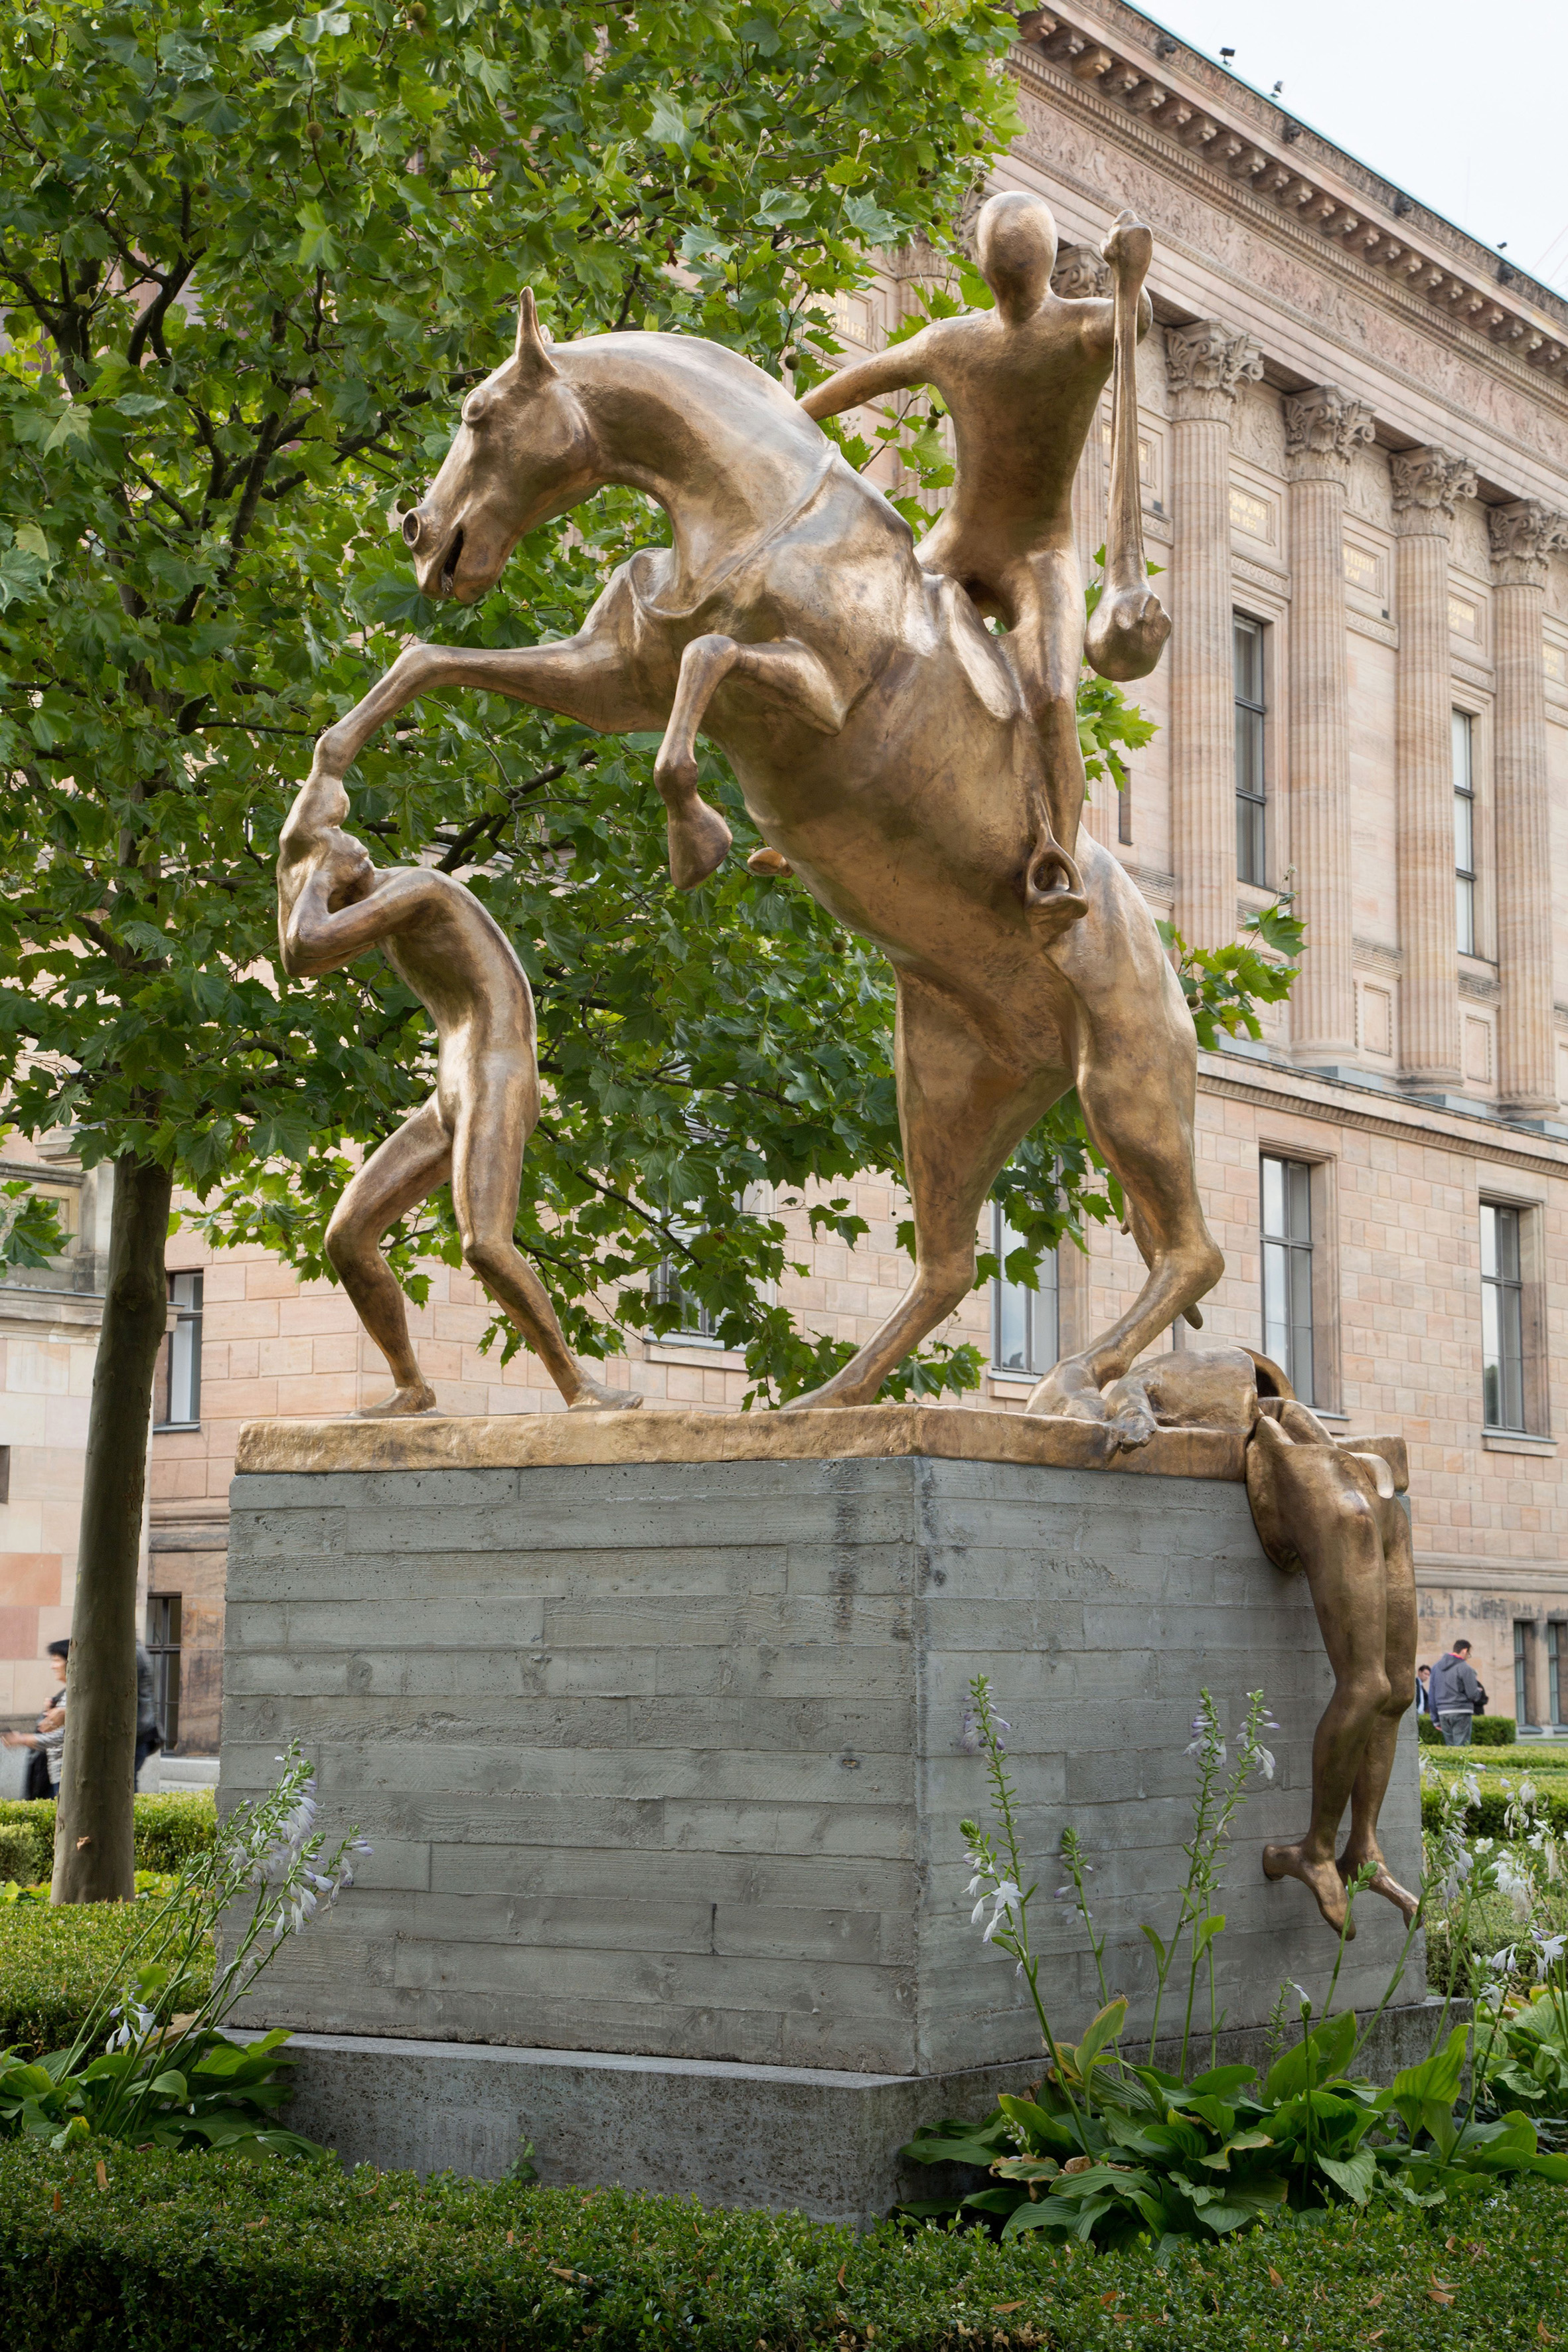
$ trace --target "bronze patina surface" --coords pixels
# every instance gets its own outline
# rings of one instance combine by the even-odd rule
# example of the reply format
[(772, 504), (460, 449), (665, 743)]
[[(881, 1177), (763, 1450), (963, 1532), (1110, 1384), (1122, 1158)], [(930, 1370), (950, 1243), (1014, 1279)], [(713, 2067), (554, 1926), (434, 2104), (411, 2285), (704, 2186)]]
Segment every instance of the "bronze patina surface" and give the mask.
[(782, 1413), (688, 1411), (418, 1417), (395, 1420), (259, 1421), (242, 1425), (236, 1466), (239, 1472), (313, 1472), (592, 1465), (875, 1458), (906, 1455), (1242, 1481), (1245, 1438), (1236, 1429), (1163, 1428), (1139, 1449), (1119, 1447), (1108, 1431), (1085, 1421), (916, 1404), (886, 1404)]
[[(425, 593), (472, 602), (491, 587), (521, 536), (612, 481), (641, 488), (669, 514), (672, 545), (641, 551), (616, 572), (574, 637), (514, 650), (411, 645), (358, 707), (320, 739), (312, 788), (329, 794), (377, 727), (426, 688), (466, 685), (510, 695), (606, 731), (665, 729), (656, 775), (668, 809), (671, 872), (685, 886), (710, 874), (731, 845), (728, 827), (698, 796), (692, 744), (699, 726), (726, 751), (766, 845), (831, 912), (886, 951), (897, 981), (896, 1072), (918, 1267), (903, 1300), (845, 1370), (789, 1410), (869, 1404), (894, 1367), (959, 1304), (973, 1284), (978, 1218), (997, 1171), (1049, 1105), (1076, 1085), (1090, 1133), (1119, 1177), (1149, 1278), (1130, 1310), (1037, 1389), (1030, 1409), (1109, 1420), (1100, 1391), (1217, 1280), (1224, 1260), (1204, 1224), (1192, 1161), (1196, 1038), (1149, 907), (1117, 859), (1077, 832), (1084, 786), (1074, 704), (1083, 644), (1083, 602), (1068, 520), (1071, 482), (1107, 373), (1119, 369), (1119, 494), (1112, 501), (1106, 644), (1131, 667), (1157, 656), (1164, 618), (1149, 593), (1126, 461), (1131, 359), (1149, 233), (1125, 215), (1107, 246), (1115, 299), (1067, 302), (1048, 289), (1055, 226), (1038, 199), (1003, 197), (985, 209), (981, 248), (1000, 298), (996, 320), (935, 351), (961, 423), (953, 514), (918, 554), (903, 520), (848, 465), (782, 385), (731, 351), (678, 334), (614, 333), (550, 346), (525, 294), (513, 355), (466, 399), (460, 428), (431, 488), (403, 527)], [(974, 598), (1016, 625), (1000, 638), (987, 629)], [(1034, 385), (1023, 428), (1007, 427), (1009, 405)], [(986, 439), (1014, 430), (998, 465)]]

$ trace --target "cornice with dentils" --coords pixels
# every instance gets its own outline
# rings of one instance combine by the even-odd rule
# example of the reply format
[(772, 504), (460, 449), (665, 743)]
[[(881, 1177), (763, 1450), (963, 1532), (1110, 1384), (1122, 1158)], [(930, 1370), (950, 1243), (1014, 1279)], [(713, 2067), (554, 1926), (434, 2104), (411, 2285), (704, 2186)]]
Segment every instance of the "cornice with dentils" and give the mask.
[(1341, 266), (1357, 287), (1380, 277), (1404, 299), (1398, 307), (1473, 355), (1479, 351), (1553, 405), (1568, 405), (1568, 304), (1252, 91), (1119, 0), (1076, 0), (1071, 11), (1054, 6), (1023, 14), (1011, 59), (1019, 75), (1051, 89), (1089, 92), (1202, 184), (1243, 191), (1267, 217), (1289, 225), (1314, 252)]

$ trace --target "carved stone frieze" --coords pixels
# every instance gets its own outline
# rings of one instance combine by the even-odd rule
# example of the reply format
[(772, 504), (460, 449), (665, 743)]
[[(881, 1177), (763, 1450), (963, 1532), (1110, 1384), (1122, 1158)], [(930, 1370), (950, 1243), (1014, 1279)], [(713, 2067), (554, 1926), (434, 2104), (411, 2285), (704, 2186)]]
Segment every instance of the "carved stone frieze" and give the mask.
[(1373, 439), (1373, 411), (1334, 385), (1323, 385), (1287, 399), (1284, 404), (1287, 464), (1291, 478), (1298, 479), (1331, 472), (1348, 476), (1350, 460), (1358, 444)]
[(1211, 320), (1168, 331), (1166, 337), (1167, 377), (1177, 420), (1203, 419), (1228, 421), (1239, 385), (1262, 379), (1263, 362), (1260, 349), (1245, 334)]
[(1494, 576), (1500, 585), (1525, 585), (1544, 588), (1548, 574), (1548, 559), (1552, 551), (1568, 546), (1568, 518), (1551, 510), (1540, 500), (1525, 499), (1489, 509), (1487, 517)]
[(1062, 299), (1104, 298), (1110, 290), (1110, 268), (1099, 249), (1091, 244), (1069, 243), (1060, 247), (1051, 281), (1052, 291)]
[(1447, 536), (1458, 501), (1473, 499), (1477, 492), (1477, 476), (1468, 461), (1429, 446), (1396, 454), (1391, 460), (1391, 479), (1395, 532), (1403, 536), (1436, 534)]

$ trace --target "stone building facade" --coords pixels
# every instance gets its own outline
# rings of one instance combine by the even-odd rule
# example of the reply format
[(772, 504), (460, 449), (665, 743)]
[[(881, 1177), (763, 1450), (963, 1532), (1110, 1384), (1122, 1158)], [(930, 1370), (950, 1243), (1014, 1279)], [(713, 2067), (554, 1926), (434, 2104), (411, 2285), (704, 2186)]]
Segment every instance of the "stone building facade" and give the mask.
[[(1468, 1633), (1496, 1710), (1547, 1726), (1568, 1714), (1568, 1593), (1560, 1370), (1568, 1309), (1568, 305), (1117, 0), (1078, 0), (1024, 18), (1012, 60), (1025, 129), (996, 181), (1045, 194), (1060, 226), (1059, 291), (1096, 289), (1099, 243), (1123, 205), (1153, 226), (1155, 323), (1138, 362), (1145, 529), (1176, 624), (1170, 656), (1136, 696), (1160, 729), (1122, 796), (1100, 788), (1088, 823), (1190, 941), (1215, 946), (1289, 887), (1311, 943), (1300, 983), (1258, 1042), (1200, 1057), (1197, 1146), (1205, 1202), (1227, 1271), (1205, 1308), (1206, 1335), (1268, 1347), (1332, 1426), (1398, 1430), (1410, 1444), (1424, 1657)], [(378, 1392), (385, 1373), (342, 1298), (252, 1252), (214, 1255), (183, 1234), (172, 1245), (186, 1355), (166, 1374), (153, 1445), (149, 1607), (179, 1602), (184, 1745), (215, 1743), (227, 1484), (238, 1423), (253, 1415), (341, 1413)], [(952, 1321), (989, 1362), (978, 1403), (1020, 1408), (1037, 1370), (1120, 1312), (1142, 1275), (1131, 1242), (1103, 1229), (1044, 1269), (1039, 1293), (975, 1294)], [(468, 1279), (437, 1266), (417, 1326), (423, 1368), (450, 1411), (555, 1410), (531, 1361), (480, 1354), (486, 1307)], [(858, 1203), (871, 1230), (857, 1250), (799, 1237), (812, 1273), (784, 1297), (812, 1327), (862, 1338), (908, 1280), (888, 1188), (863, 1183)], [(608, 1374), (664, 1404), (737, 1405), (742, 1370), (697, 1332), (616, 1360)], [(914, 300), (918, 254), (839, 310), (847, 351), (878, 347)], [(1104, 536), (1108, 414), (1077, 487), (1078, 529), (1086, 562)], [(0, 1553), (0, 1642), (26, 1633), (3, 1580), (26, 1576)], [(36, 1695), (37, 1657), (20, 1650), (13, 1705)], [(19, 1526), (0, 1533), (15, 1562), (33, 1545)]]

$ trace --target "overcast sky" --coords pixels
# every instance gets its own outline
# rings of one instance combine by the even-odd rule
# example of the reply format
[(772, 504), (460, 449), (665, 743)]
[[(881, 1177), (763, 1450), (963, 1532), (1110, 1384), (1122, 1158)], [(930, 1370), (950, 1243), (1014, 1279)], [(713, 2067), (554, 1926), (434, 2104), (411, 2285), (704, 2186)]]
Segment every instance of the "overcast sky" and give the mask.
[(1568, 47), (1568, 17), (1560, 0), (1498, 0), (1479, 16), (1452, 0), (1429, 0), (1419, 9), (1399, 0), (1157, 0), (1143, 12), (1218, 62), (1221, 46), (1235, 47), (1230, 70), (1267, 95), (1282, 79), (1281, 106), (1411, 194), (1490, 247), (1505, 242), (1508, 257), (1528, 273), (1568, 294), (1568, 173), (1563, 167), (1562, 68)]

